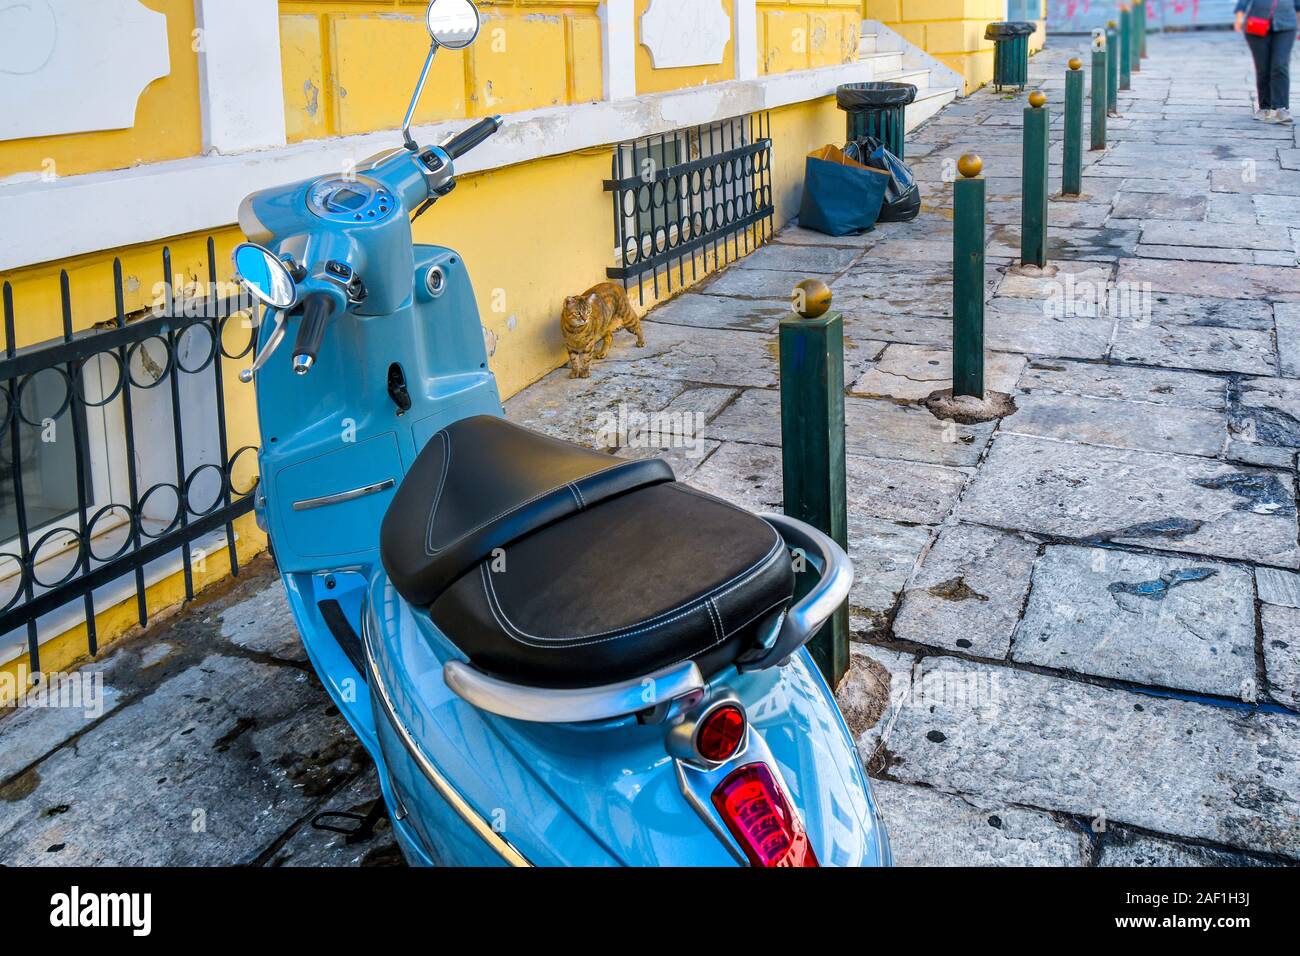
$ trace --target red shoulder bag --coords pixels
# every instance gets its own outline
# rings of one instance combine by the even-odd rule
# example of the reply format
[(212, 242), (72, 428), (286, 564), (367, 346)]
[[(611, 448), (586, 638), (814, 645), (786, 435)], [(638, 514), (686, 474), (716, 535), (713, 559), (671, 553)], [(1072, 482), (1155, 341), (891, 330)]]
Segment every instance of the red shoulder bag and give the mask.
[(1274, 0), (1269, 17), (1248, 16), (1245, 21), (1244, 28), (1246, 34), (1258, 36), (1265, 36), (1270, 32), (1272, 16), (1276, 9), (1277, 4), (1277, 0)]

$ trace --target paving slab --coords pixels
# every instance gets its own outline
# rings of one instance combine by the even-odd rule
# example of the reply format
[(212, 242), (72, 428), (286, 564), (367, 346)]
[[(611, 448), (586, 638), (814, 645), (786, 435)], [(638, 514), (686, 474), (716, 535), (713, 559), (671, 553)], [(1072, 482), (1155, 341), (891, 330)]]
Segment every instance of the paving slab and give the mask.
[(1118, 193), (1110, 213), (1114, 218), (1149, 220), (1174, 220), (1184, 223), (1205, 220), (1208, 208), (1208, 202), (1206, 196), (1184, 195), (1168, 195), (1130, 191)]
[[(918, 524), (939, 524), (948, 515), (969, 478), (966, 471), (937, 465), (848, 454), (845, 459), (849, 509), (854, 513), (899, 522)], [(773, 446), (725, 441), (695, 475), (693, 482), (711, 493), (734, 497), (752, 510), (781, 510), (783, 498), (781, 450)]]
[(706, 295), (725, 296), (754, 300), (781, 300), (789, 303), (794, 286), (810, 276), (801, 271), (742, 269), (737, 264), (733, 264), (717, 275), (703, 281), (693, 288), (695, 292)]
[(1262, 602), (1288, 608), (1300, 608), (1300, 574), (1282, 569), (1260, 567), (1255, 570), (1258, 599)]
[(915, 658), (911, 655), (875, 645), (854, 641), (849, 646), (850, 667), (835, 693), (837, 703), (856, 745), (861, 762), (870, 774), (875, 765), (877, 753), (890, 734), (899, 708), (905, 705), (909, 695)]
[(950, 264), (945, 267), (932, 264), (920, 265), (901, 272), (872, 269), (866, 262), (830, 283), (836, 308), (855, 311), (863, 309), (943, 317), (952, 316), (952, 280)]
[(700, 411), (710, 417), (737, 394), (738, 389), (690, 385), (679, 380), (627, 374), (601, 374), (597, 368), (589, 379), (569, 379), (567, 369), (561, 368), (505, 402), (506, 417), (520, 425), (589, 447), (607, 449), (618, 445), (620, 422), (640, 421), (640, 417), (667, 411), (672, 407), (689, 406), (689, 411)]
[[(349, 867), (404, 866), (405, 862), (392, 831), (388, 817), (384, 814), (375, 824), (368, 836), (358, 833), (351, 836), (313, 827), (310, 821), (304, 824), (278, 848), (266, 865), (289, 867)], [(323, 804), (320, 813), (349, 814), (364, 817), (381, 797), (378, 778), (372, 766)], [(359, 821), (350, 818), (332, 817), (321, 822), (344, 829), (358, 828)]]
[(222, 611), (220, 619), (220, 635), (239, 647), (286, 661), (306, 663), (308, 658), (282, 586), (273, 586), (262, 590)]
[(943, 528), (907, 587), (893, 625), (894, 638), (989, 659), (1005, 659), (1029, 589), (1031, 572), (1040, 545), (1023, 535), (969, 525), (956, 525)]
[(1175, 246), (1214, 247), (1230, 249), (1294, 250), (1288, 228), (1281, 226), (1255, 225), (1245, 224), (1170, 222), (1154, 220), (1144, 222), (1141, 229), (1142, 242)]
[(1032, 359), (1021, 377), (1020, 390), (1029, 393), (1045, 391), (1099, 398), (1201, 409), (1224, 409), (1227, 405), (1227, 385), (1224, 379), (1211, 375), (1108, 364)]
[[(934, 656), (922, 660), (913, 681), (913, 697), (923, 687), (922, 706), (902, 706), (888, 740), (890, 779), (1043, 810), (1064, 812), (1163, 833), (1300, 859), (1300, 717), (1223, 707), (1147, 695), (998, 666)], [(986, 688), (979, 694), (969, 693), (971, 687)]]
[(1190, 843), (1184, 843), (1150, 836), (1119, 827), (1107, 829), (1100, 838), (1096, 865), (1104, 867), (1231, 867), (1276, 866), (1281, 864), (1240, 853), (1231, 852)]
[(659, 306), (646, 316), (647, 323), (676, 325), (755, 332), (775, 332), (781, 320), (791, 313), (790, 305), (773, 301), (743, 299), (692, 293), (686, 293)]
[(125, 694), (108, 679), (103, 662), (94, 662), (68, 674), (46, 674), (44, 684), (30, 687), (28, 696), (17, 706), (0, 709), (0, 785), (121, 706)]
[(1254, 598), (1250, 569), (1222, 563), (1138, 554), (1098, 548), (1048, 547), (1034, 567), (1030, 596), (1010, 654), (1013, 660), (1151, 685), (1246, 699), (1253, 697), (1256, 672)]
[[(591, 377), (625, 374), (689, 381), (712, 385), (773, 386), (777, 379), (777, 350), (775, 337), (751, 332), (657, 324), (646, 332), (647, 347), (637, 348), (630, 336), (618, 336), (608, 358), (593, 362)], [(561, 369), (552, 374), (567, 378), (567, 370)]]
[(988, 301), (985, 311), (985, 344), (987, 349), (1021, 353), (1027, 355), (1092, 359), (1103, 359), (1109, 352), (1114, 326), (1113, 320), (1104, 316), (1089, 318), (1062, 314), (1045, 299), (1037, 301), (1029, 297), (1001, 296)]
[(860, 249), (829, 246), (774, 243), (758, 249), (736, 262), (733, 268), (744, 270), (751, 269), (803, 274), (807, 276), (827, 277), (844, 271), (863, 253)]
[(945, 793), (926, 787), (876, 780), (871, 785), (886, 823), (897, 866), (945, 867), (950, 866), (1086, 866), (1088, 840), (1082, 829), (1073, 821), (995, 801)]
[(1283, 378), (1253, 378), (1243, 380), (1236, 392), (1233, 410), (1233, 429), (1244, 438), (1252, 443), (1289, 448), (1300, 448), (1300, 381)]
[(1227, 439), (1227, 416), (1223, 411), (1170, 405), (1159, 405), (1041, 391), (1017, 397), (1018, 411), (1002, 420), (1002, 432), (1108, 446), (1214, 457), (1222, 453)]
[(1249, 374), (1272, 374), (1276, 369), (1272, 333), (1248, 329), (1180, 325), (1176, 326), (1120, 320), (1116, 327), (1112, 357), (1117, 361), (1201, 371), (1219, 371)]
[(1096, 262), (1084, 261), (1057, 260), (1050, 263), (1054, 270), (1042, 275), (1035, 275), (1009, 270), (1001, 279), (997, 287), (997, 296), (1026, 298), (1043, 302), (1063, 295), (1066, 282), (1066, 275), (1073, 275), (1076, 286), (1081, 287), (1086, 284), (1098, 290), (1104, 290), (1111, 280), (1114, 271), (1113, 266)]
[(802, 245), (836, 246), (840, 247), (862, 249), (870, 246), (881, 238), (881, 232), (874, 230), (855, 235), (843, 236), (832, 236), (813, 230), (800, 227), (796, 220), (779, 232), (775, 237), (775, 242), (783, 244)]
[(1278, 472), (1218, 463), (1201, 458), (1097, 447), (1018, 435), (1001, 435), (994, 440), (988, 455), (954, 513), (963, 521), (1089, 541), (1110, 542), (1251, 561), (1300, 568), (1294, 495), (1289, 477)]
[[(961, 467), (973, 466), (978, 460), (993, 428), (993, 424), (961, 425), (937, 419), (922, 407), (901, 405), (885, 400), (848, 397), (845, 401), (845, 441), (848, 454)], [(780, 400), (777, 391), (765, 389), (748, 389), (702, 430), (703, 437), (723, 440), (780, 445)]]
[(299, 668), (261, 664), (242, 658), (214, 655), (166, 681), (141, 701), (120, 710), (10, 784), (8, 800), (0, 800), (0, 858), (13, 865), (209, 865), (251, 861), (335, 787), (361, 770), (364, 751), (313, 678)]
[(1180, 292), (1195, 288), (1198, 294), (1213, 297), (1255, 299), (1267, 298), (1293, 301), (1300, 297), (1300, 270), (1250, 265), (1223, 265), (1209, 270), (1198, 264), (1148, 259), (1123, 258), (1119, 261), (1118, 280), (1130, 283), (1149, 283), (1154, 291)]
[[(935, 391), (952, 385), (952, 351), (905, 344), (891, 344), (879, 357), (849, 388), (851, 394), (867, 397), (885, 397), (908, 401), (921, 401)], [(1027, 360), (1020, 355), (986, 351), (984, 365), (984, 383), (986, 389), (1008, 393), (1013, 391)]]
[(1278, 702), (1295, 710), (1300, 710), (1300, 609), (1266, 603), (1261, 608), (1262, 642), (1265, 670), (1270, 693)]

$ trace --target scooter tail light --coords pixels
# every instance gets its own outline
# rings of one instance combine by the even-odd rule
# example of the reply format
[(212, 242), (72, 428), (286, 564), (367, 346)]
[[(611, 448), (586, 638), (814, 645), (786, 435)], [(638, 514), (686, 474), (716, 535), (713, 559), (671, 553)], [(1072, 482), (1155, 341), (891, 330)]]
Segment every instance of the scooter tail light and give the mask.
[(710, 711), (700, 723), (695, 735), (695, 749), (703, 759), (720, 764), (731, 758), (739, 749), (744, 740), (746, 729), (746, 719), (743, 710), (735, 704), (725, 704)]
[(712, 794), (712, 802), (752, 865), (758, 867), (818, 867), (819, 863), (811, 846), (804, 826), (769, 768), (764, 763), (752, 763), (739, 768), (726, 777)]

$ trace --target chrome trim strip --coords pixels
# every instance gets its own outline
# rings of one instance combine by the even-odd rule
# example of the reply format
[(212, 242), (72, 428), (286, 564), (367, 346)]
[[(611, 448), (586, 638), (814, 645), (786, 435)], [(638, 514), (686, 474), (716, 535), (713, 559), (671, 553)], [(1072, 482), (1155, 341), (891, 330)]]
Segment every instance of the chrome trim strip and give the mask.
[(807, 643), (836, 612), (848, 597), (854, 578), (854, 569), (851, 561), (843, 549), (827, 535), (803, 522), (780, 514), (765, 513), (760, 516), (777, 530), (788, 548), (800, 549), (806, 557), (821, 573), (820, 579), (802, 600), (787, 611), (777, 636), (771, 647), (755, 655), (746, 655), (737, 663), (741, 671), (759, 670), (782, 663)]
[(397, 733), (407, 753), (415, 762), (431, 785), (461, 819), (488, 844), (493, 851), (512, 867), (532, 867), (531, 863), (507, 840), (487, 823), (440, 772), (420, 747), (406, 726), (398, 717), (394, 706), (381, 678), (368, 640), (363, 640), (370, 687), (375, 691), (387, 718)]
[(453, 692), (478, 709), (512, 719), (543, 723), (579, 723), (613, 719), (655, 709), (685, 697), (697, 700), (703, 696), (705, 684), (698, 666), (692, 661), (670, 666), (645, 676), (618, 683), (588, 688), (564, 689), (539, 688), (513, 684), (487, 675), (471, 665), (460, 661), (449, 661), (444, 666), (444, 681)]
[(349, 501), (381, 492), (395, 486), (395, 479), (389, 478), (380, 482), (346, 491), (324, 496), (297, 501), (292, 504), (293, 511), (304, 511)]

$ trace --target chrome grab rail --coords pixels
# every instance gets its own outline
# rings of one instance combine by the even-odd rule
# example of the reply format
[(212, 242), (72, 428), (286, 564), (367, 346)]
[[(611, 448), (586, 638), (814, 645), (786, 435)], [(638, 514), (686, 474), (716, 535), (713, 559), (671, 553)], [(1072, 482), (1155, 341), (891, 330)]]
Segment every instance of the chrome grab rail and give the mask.
[(540, 723), (580, 723), (614, 719), (648, 711), (663, 713), (673, 702), (692, 703), (703, 697), (705, 683), (698, 666), (692, 661), (676, 664), (642, 677), (598, 687), (567, 689), (540, 688), (514, 684), (490, 676), (463, 661), (451, 661), (444, 664), (443, 675), (446, 685), (463, 700), (479, 709), (507, 718)]
[(375, 483), (341, 492), (313, 498), (296, 501), (292, 503), (292, 510), (297, 511), (309, 510), (354, 500), (384, 491), (394, 487), (396, 483), (392, 477)]
[(779, 514), (765, 513), (760, 516), (777, 530), (790, 548), (800, 550), (820, 572), (820, 579), (803, 599), (787, 610), (774, 639), (743, 656), (737, 664), (741, 671), (759, 670), (784, 662), (811, 639), (847, 599), (854, 577), (853, 565), (845, 551), (827, 535), (804, 522)]

